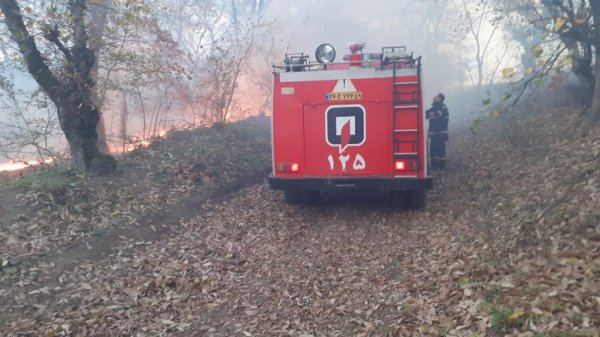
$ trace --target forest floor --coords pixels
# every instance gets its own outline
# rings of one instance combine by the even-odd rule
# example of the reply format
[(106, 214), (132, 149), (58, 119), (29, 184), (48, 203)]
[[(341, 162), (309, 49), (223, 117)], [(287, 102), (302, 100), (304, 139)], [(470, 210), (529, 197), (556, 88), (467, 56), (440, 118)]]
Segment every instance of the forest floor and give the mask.
[(113, 178), (88, 178), (55, 169), (0, 182), (0, 335), (11, 336), (395, 336), (600, 336), (600, 131), (581, 126), (584, 121), (578, 108), (557, 107), (502, 116), (484, 128), (455, 127), (450, 135), (448, 170), (434, 173), (434, 188), (428, 195), (428, 207), (416, 211), (390, 208), (385, 195), (326, 194), (319, 207), (285, 205), (281, 192), (269, 191), (264, 178), (270, 169), (269, 119), (257, 118), (215, 129), (180, 132), (120, 160), (121, 172)]

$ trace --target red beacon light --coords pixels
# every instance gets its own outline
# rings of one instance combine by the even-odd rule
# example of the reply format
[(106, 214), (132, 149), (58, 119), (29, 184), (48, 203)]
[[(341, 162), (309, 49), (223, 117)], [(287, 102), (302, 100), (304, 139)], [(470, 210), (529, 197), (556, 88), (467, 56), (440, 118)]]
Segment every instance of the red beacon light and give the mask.
[(356, 54), (359, 52), (363, 53), (362, 52), (363, 48), (364, 50), (365, 44), (364, 42), (356, 42), (354, 43), (350, 43), (348, 47), (352, 54)]
[(361, 67), (362, 65), (363, 57), (362, 50), (364, 49), (365, 43), (361, 42), (357, 42), (355, 43), (351, 43), (348, 47), (351, 53), (349, 56), (350, 66), (350, 67), (355, 68)]

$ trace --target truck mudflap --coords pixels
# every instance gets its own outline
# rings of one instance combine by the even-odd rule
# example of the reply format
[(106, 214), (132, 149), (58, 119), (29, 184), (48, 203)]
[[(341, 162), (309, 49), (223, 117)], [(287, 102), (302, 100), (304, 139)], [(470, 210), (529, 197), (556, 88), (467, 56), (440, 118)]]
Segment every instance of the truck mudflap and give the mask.
[(334, 177), (324, 178), (283, 178), (275, 177), (271, 173), (269, 176), (269, 185), (272, 190), (318, 190), (322, 191), (329, 190), (365, 190), (388, 191), (411, 191), (431, 189), (433, 184), (431, 177), (418, 178), (414, 177), (372, 177), (350, 178), (338, 178)]

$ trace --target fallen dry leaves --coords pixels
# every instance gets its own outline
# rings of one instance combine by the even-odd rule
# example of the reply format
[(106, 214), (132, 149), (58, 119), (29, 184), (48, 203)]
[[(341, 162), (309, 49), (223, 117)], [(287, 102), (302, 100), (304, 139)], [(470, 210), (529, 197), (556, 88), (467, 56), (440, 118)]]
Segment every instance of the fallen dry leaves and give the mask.
[[(380, 204), (385, 200), (378, 195), (352, 199), (329, 194), (321, 208), (286, 206), (281, 195), (261, 185), (240, 190), (233, 197), (200, 205), (196, 215), (182, 222), (179, 233), (159, 241), (140, 241), (124, 237), (107, 258), (91, 261), (62, 272), (56, 285), (49, 286), (43, 271), (54, 267), (50, 263), (33, 267), (42, 271), (23, 270), (7, 279), (15, 281), (0, 292), (7, 324), (5, 335), (60, 336), (191, 336), (563, 336), (597, 336), (600, 331), (600, 209), (600, 140), (597, 135), (567, 135), (577, 121), (573, 110), (557, 110), (544, 116), (528, 115), (487, 130), (476, 137), (461, 133), (451, 138), (450, 170), (435, 177), (435, 190), (430, 193), (428, 207), (420, 211), (396, 210)], [(185, 180), (204, 180), (206, 175), (194, 173), (193, 166), (179, 166)], [(568, 159), (574, 165), (555, 165)]]
[(270, 143), (268, 118), (255, 117), (239, 123), (235, 123), (220, 129), (209, 128), (190, 131), (172, 131), (166, 139), (160, 139), (146, 148), (136, 150), (119, 160), (120, 172), (113, 177), (83, 177), (67, 172), (56, 178), (65, 182), (50, 187), (44, 186), (14, 191), (0, 191), (0, 193), (15, 194), (12, 206), (22, 212), (14, 216), (0, 214), (0, 263), (15, 263), (29, 257), (46, 254), (59, 247), (96, 235), (98, 231), (135, 224), (139, 215), (167, 208), (193, 195), (203, 194), (210, 197), (216, 191), (238, 188), (248, 182), (260, 181), (270, 167), (268, 163)]

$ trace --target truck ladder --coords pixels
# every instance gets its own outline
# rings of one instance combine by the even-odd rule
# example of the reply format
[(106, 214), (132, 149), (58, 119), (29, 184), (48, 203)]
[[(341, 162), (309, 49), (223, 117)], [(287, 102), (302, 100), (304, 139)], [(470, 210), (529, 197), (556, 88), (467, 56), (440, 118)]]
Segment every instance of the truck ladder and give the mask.
[(418, 165), (417, 170), (420, 170), (422, 161), (419, 154), (419, 149), (420, 143), (419, 138), (421, 126), (421, 119), (419, 115), (421, 102), (420, 67), (420, 60), (416, 59), (412, 65), (417, 68), (417, 81), (407, 82), (399, 82), (397, 76), (397, 71), (399, 63), (393, 62), (392, 93), (392, 108), (393, 112), (392, 116), (393, 142), (393, 154), (392, 163), (396, 159), (417, 159)]

